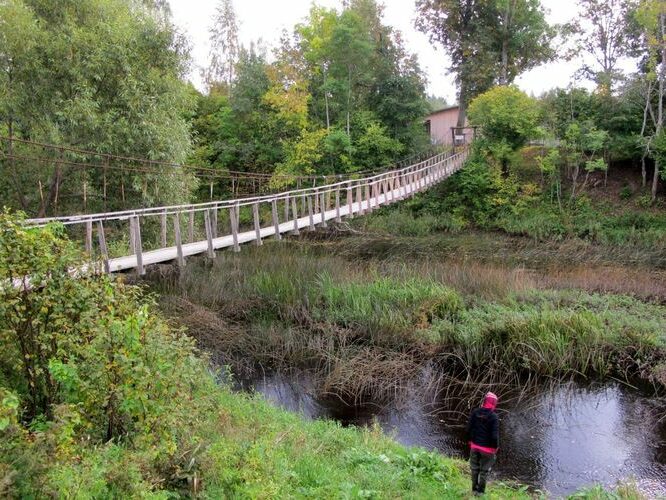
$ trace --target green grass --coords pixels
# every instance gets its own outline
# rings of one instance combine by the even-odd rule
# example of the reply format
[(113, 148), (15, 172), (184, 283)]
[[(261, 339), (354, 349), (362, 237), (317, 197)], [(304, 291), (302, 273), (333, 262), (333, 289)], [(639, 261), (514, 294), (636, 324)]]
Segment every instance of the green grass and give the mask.
[[(422, 449), (401, 447), (376, 429), (342, 428), (339, 424), (329, 421), (305, 422), (297, 416), (275, 408), (262, 401), (228, 393), (220, 392), (221, 405), (226, 411), (222, 417), (229, 427), (227, 435), (211, 444), (203, 464), (204, 471), (208, 471), (205, 492), (206, 497), (267, 498), (461, 498), (468, 496), (467, 464)], [(490, 486), (489, 498), (528, 498), (524, 491), (495, 483)]]

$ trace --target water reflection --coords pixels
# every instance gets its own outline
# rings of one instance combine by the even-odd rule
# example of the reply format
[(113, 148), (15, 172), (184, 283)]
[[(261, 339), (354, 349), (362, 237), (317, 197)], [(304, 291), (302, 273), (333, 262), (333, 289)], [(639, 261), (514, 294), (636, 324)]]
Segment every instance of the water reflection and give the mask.
[[(619, 480), (634, 478), (642, 490), (652, 497), (666, 495), (666, 425), (656, 421), (653, 401), (617, 385), (586, 387), (570, 384), (545, 388), (539, 393), (526, 398), (512, 398), (508, 404), (500, 402), (501, 434), (496, 476), (506, 479), (515, 479), (557, 495), (563, 495), (595, 483), (612, 486)], [(449, 399), (426, 406), (417, 394), (397, 407), (379, 408), (357, 408), (315, 399), (311, 381), (306, 374), (285, 376), (272, 374), (253, 381), (254, 389), (276, 404), (311, 418), (334, 418), (346, 425), (366, 425), (375, 420), (401, 443), (437, 449), (448, 455), (466, 457), (467, 448), (464, 438), (465, 416), (460, 410), (462, 402)]]

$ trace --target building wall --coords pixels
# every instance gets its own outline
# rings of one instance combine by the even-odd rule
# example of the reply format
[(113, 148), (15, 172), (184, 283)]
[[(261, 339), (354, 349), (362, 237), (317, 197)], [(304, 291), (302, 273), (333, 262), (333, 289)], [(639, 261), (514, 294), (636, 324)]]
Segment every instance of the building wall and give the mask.
[(452, 140), (451, 127), (455, 127), (457, 125), (458, 113), (459, 109), (457, 106), (448, 108), (430, 114), (426, 119), (426, 127), (428, 127), (428, 121), (431, 140), (432, 144), (451, 144)]

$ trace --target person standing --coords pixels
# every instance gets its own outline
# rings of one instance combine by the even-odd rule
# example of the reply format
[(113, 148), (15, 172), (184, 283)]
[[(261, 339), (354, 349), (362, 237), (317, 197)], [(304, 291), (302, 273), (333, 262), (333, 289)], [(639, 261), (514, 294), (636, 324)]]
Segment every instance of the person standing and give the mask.
[(488, 392), (485, 396), (482, 406), (474, 410), (470, 416), (467, 431), (467, 436), (470, 447), (470, 463), (472, 479), (472, 490), (475, 496), (485, 493), (487, 478), (494, 464), (499, 446), (499, 420), (494, 410), (497, 406), (498, 398), (494, 393)]

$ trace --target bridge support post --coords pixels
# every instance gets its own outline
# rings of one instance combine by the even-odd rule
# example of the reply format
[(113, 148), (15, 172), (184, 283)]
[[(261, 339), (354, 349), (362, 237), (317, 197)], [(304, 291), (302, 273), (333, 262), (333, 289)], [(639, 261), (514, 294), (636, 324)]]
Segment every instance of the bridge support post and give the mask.
[(296, 198), (292, 197), (291, 201), (292, 207), (292, 211), (294, 227), (292, 233), (294, 235), (298, 235), (300, 234), (298, 222), (298, 218), (297, 207)]
[(336, 215), (335, 220), (337, 223), (341, 222), (340, 207), (340, 188), (341, 187), (337, 186), (335, 194), (335, 203)]
[(314, 195), (308, 195), (307, 198), (308, 217), (309, 219), (309, 231), (314, 231), (315, 229), (313, 211), (313, 207), (312, 196)]
[(145, 275), (145, 269), (143, 264), (142, 245), (140, 226), (140, 221), (138, 216), (130, 216), (130, 231), (133, 236), (131, 236), (131, 240), (134, 242), (134, 246), (133, 250), (136, 257), (137, 263), (136, 270), (139, 275)]
[(327, 227), (326, 216), (326, 193), (322, 192), (321, 191), (320, 198), (320, 209), (321, 223), (321, 227), (325, 228)]
[(182, 243), (180, 224), (180, 213), (173, 214), (174, 230), (174, 236), (177, 252), (177, 260), (178, 266), (183, 267), (185, 266), (185, 261), (183, 252)]
[(352, 189), (351, 184), (348, 184), (346, 191), (346, 200), (348, 207), (348, 218), (353, 218), (353, 198), (352, 194), (353, 190)]
[(191, 243), (195, 242), (194, 241), (194, 217), (195, 215), (194, 210), (190, 210), (188, 216), (189, 214), (188, 229), (189, 229), (188, 234), (188, 241)]
[(276, 240), (281, 240), (281, 236), (280, 232), (278, 215), (277, 204), (277, 200), (273, 199), (271, 203), (272, 207), (272, 216), (275, 233), (275, 236), (274, 234)]
[(101, 220), (100, 220), (97, 227), (98, 239), (99, 246), (105, 273), (110, 273), (109, 259), (107, 246), (105, 236), (103, 224)]
[(166, 249), (167, 245), (167, 216), (166, 211), (163, 211), (160, 217), (161, 233), (161, 247)]
[(85, 252), (90, 256), (92, 256), (92, 220), (88, 220), (85, 224)]
[(261, 227), (259, 215), (259, 204), (254, 202), (253, 207), (253, 215), (255, 235), (255, 242), (256, 246), (260, 246), (263, 244), (261, 236)]
[(218, 236), (218, 206), (216, 205), (211, 211), (211, 217), (210, 222), (212, 231), (212, 235), (213, 239), (217, 238)]
[(284, 220), (287, 221), (289, 220), (289, 210), (290, 198), (287, 194), (284, 200)]
[(212, 210), (207, 208), (204, 212), (205, 229), (207, 241), (207, 256), (212, 259), (215, 258), (215, 254), (213, 242), (213, 223), (211, 214)]
[(396, 187), (398, 192), (397, 196), (397, 200), (401, 200), (403, 197), (403, 191), (401, 181), (402, 173), (397, 173), (395, 179), (395, 185)]
[[(357, 211), (359, 215), (363, 215), (364, 214), (363, 203), (362, 191), (363, 187), (359, 184), (358, 183), (356, 190), (356, 200), (359, 206)], [(366, 191), (367, 189), (367, 183), (366, 185)]]
[(229, 207), (230, 226), (231, 226), (233, 245), (233, 252), (240, 252), (240, 248), (238, 236), (239, 222), (239, 207), (236, 205)]

